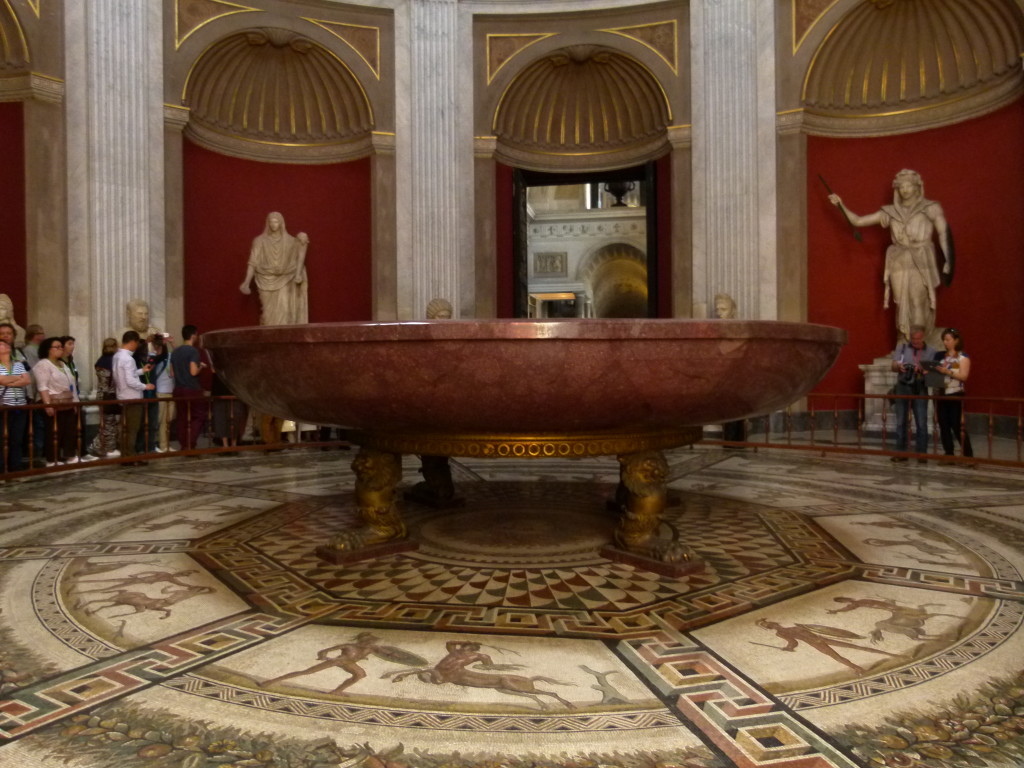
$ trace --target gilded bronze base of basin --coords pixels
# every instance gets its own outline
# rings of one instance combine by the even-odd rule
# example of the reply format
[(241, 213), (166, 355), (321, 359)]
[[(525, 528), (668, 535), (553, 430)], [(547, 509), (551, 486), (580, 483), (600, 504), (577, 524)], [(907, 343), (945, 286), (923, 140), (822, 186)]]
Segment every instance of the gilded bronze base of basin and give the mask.
[(628, 454), (656, 450), (664, 450), (698, 442), (703, 436), (702, 426), (658, 430), (594, 432), (576, 435), (570, 434), (540, 434), (528, 435), (491, 434), (401, 433), (382, 431), (359, 430), (351, 431), (348, 440), (363, 447), (391, 453), (442, 456), (457, 458), (579, 458)]
[(422, 455), (424, 480), (405, 496), (440, 509), (461, 505), (454, 491), (448, 459), (453, 456), (489, 458), (545, 458), (617, 455), (620, 465), (620, 482), (612, 504), (623, 514), (614, 536), (615, 546), (607, 551), (609, 559), (626, 562), (670, 576), (685, 575), (703, 567), (670, 526), (667, 537), (661, 536), (662, 514), (666, 506), (668, 467), (661, 450), (691, 444), (702, 439), (702, 427), (684, 427), (671, 430), (617, 433), (609, 432), (580, 435), (458, 435), (356, 431), (349, 438), (362, 448), (352, 464), (356, 476), (355, 499), (363, 527), (334, 534), (328, 545), (316, 549), (319, 557), (336, 564), (388, 554), (381, 549), (390, 542), (405, 540), (408, 531), (398, 508), (397, 486), (401, 478), (401, 453), (414, 453)]

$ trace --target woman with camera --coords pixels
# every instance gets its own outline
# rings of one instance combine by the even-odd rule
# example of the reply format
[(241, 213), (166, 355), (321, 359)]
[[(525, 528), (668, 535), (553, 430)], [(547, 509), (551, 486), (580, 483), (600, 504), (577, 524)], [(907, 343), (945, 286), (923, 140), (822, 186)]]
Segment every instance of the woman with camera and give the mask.
[(966, 430), (966, 424), (962, 425), (963, 403), (962, 399), (965, 394), (965, 382), (970, 375), (971, 361), (963, 351), (962, 337), (956, 328), (948, 328), (943, 331), (942, 340), (945, 350), (945, 355), (936, 371), (945, 376), (945, 385), (940, 394), (944, 397), (936, 401), (936, 411), (944, 454), (951, 457), (954, 453), (954, 436), (961, 445), (963, 456), (972, 458), (973, 452), (969, 436)]

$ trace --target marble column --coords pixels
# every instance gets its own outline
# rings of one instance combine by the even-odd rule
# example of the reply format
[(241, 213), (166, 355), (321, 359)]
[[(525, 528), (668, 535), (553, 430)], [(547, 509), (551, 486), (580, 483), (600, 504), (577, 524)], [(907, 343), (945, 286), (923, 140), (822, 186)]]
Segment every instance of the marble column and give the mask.
[[(66, 74), (68, 253), (68, 320), (70, 333), (78, 337), (82, 360), (95, 359), (102, 339), (125, 326), (125, 302), (141, 297), (150, 303), (152, 325), (165, 326), (164, 155), (162, 0), (92, 0), (64, 3)], [(92, 365), (78, 366), (91, 372)]]
[(406, 113), (403, 125), (399, 127), (397, 152), (398, 177), (407, 180), (409, 206), (398, 205), (399, 254), (398, 312), (401, 319), (423, 318), (428, 301), (438, 296), (450, 300), (457, 318), (465, 312), (464, 304), (471, 303), (474, 289), (472, 253), (466, 242), (472, 242), (472, 228), (461, 225), (472, 217), (472, 125), (467, 112), (472, 89), (464, 85), (470, 75), (471, 23), (461, 17), (457, 0), (409, 0), (406, 18), (396, 19), (399, 35), (405, 26), (408, 51), (400, 51), (400, 58), (407, 57), (404, 81), (399, 83), (399, 114)]
[(730, 293), (737, 301), (739, 316), (755, 319), (777, 319), (775, 81), (774, 3), (739, 0), (692, 0), (690, 5), (692, 37), (693, 265), (693, 300), (695, 316), (706, 316), (715, 293)]

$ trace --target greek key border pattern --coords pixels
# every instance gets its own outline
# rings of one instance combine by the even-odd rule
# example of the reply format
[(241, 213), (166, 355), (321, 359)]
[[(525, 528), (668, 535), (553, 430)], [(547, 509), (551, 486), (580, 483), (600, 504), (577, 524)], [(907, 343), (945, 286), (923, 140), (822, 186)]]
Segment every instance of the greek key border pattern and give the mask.
[(597, 713), (573, 715), (534, 713), (521, 715), (509, 714), (492, 715), (454, 712), (436, 713), (405, 710), (395, 707), (362, 706), (279, 695), (226, 684), (198, 674), (189, 674), (164, 683), (166, 687), (203, 697), (271, 712), (356, 724), (436, 730), (530, 733), (579, 733), (609, 731), (625, 731), (658, 728), (677, 728), (680, 724), (678, 717), (667, 710)]
[(823, 736), (782, 708), (778, 703), (737, 672), (729, 668), (710, 653), (681, 637), (665, 632), (657, 637), (619, 645), (620, 651), (662, 694), (674, 700), (674, 705), (685, 721), (689, 721), (711, 742), (737, 765), (752, 768), (769, 765), (778, 768), (815, 766), (819, 768), (856, 768), (857, 764), (829, 743)]

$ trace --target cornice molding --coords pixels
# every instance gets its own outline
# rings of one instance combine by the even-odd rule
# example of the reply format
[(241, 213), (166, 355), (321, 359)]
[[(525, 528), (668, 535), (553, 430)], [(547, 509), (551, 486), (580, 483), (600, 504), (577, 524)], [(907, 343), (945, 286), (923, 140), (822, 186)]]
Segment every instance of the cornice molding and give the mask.
[(0, 76), (0, 101), (13, 101), (34, 100), (47, 103), (59, 104), (64, 102), (65, 85), (64, 81), (50, 76), (32, 72), (26, 72), (12, 75)]
[(986, 91), (968, 94), (956, 101), (948, 101), (937, 104), (915, 106), (889, 113), (865, 114), (823, 114), (809, 109), (803, 111), (803, 130), (810, 135), (833, 137), (875, 137), (910, 133), (953, 125), (986, 115), (1012, 103), (1024, 96), (1024, 79), (1018, 76), (1006, 79)]
[(374, 136), (370, 133), (346, 141), (320, 144), (290, 144), (282, 142), (262, 141), (220, 132), (202, 124), (191, 121), (184, 130), (184, 135), (197, 144), (212, 151), (243, 159), (267, 162), (277, 162), (299, 164), (322, 164), (355, 160), (371, 155), (374, 151)]

